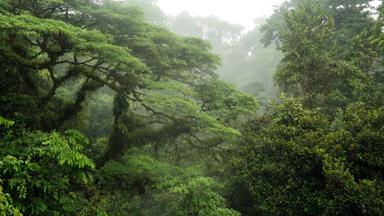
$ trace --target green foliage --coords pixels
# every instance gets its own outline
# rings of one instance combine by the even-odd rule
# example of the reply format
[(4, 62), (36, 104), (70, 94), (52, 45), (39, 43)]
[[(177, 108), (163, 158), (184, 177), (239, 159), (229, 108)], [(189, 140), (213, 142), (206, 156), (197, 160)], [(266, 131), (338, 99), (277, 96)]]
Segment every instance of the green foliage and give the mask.
[[(21, 119), (30, 127), (38, 129), (51, 129), (61, 126), (65, 120), (72, 118), (79, 112), (88, 93), (105, 85), (116, 90), (118, 83), (126, 88), (133, 89), (137, 87), (136, 76), (146, 70), (146, 66), (141, 63), (138, 59), (130, 55), (126, 48), (112, 45), (110, 37), (95, 30), (85, 30), (58, 20), (38, 18), (30, 15), (8, 15), (1, 15), (0, 24), (3, 30), (1, 50), (2, 54), (1, 61), (5, 69), (2, 75), (4, 79), (1, 86), (5, 93), (1, 98), (6, 101), (19, 96), (26, 97), (34, 109), (30, 110), (25, 110), (18, 107), (10, 107), (1, 112), (7, 116), (18, 118), (17, 111), (24, 117), (34, 116), (30, 119)], [(64, 86), (70, 78), (75, 79), (83, 78), (75, 85), (83, 85), (75, 94), (77, 99), (64, 103), (60, 103), (57, 94), (59, 88)], [(53, 110), (63, 110), (62, 115), (41, 116)], [(133, 71), (133, 73), (117, 73), (106, 67), (102, 66), (103, 64), (115, 69)], [(44, 69), (48, 72), (43, 81), (36, 82), (42, 80), (41, 73)], [(24, 87), (20, 89), (12, 87), (18, 83)], [(114, 77), (115, 83), (109, 80)], [(21, 84), (17, 77), (21, 78)]]
[(328, 109), (333, 109), (347, 104), (357, 97), (357, 93), (363, 90), (367, 85), (367, 79), (362, 71), (351, 62), (338, 59), (339, 50), (337, 46), (337, 41), (332, 17), (318, 5), (307, 4), (299, 5), (297, 9), (285, 12), (284, 17), (287, 26), (286, 30), (279, 33), (280, 42), (282, 43), (280, 48), (284, 56), (275, 75), (276, 82), (285, 90), (294, 95), (305, 97), (305, 105), (311, 107), (322, 106)]
[(14, 121), (11, 121), (2, 117), (1, 115), (0, 118), (0, 126), (3, 126), (7, 128), (12, 127), (10, 126), (14, 125)]
[(285, 1), (267, 21), (266, 25), (263, 26), (264, 37), (263, 38), (263, 42), (268, 45), (275, 41), (279, 44), (281, 33), (287, 26), (284, 20), (284, 13), (292, 9), (296, 9), (305, 4), (319, 5), (323, 10), (327, 11), (334, 21), (335, 27), (339, 33), (338, 40), (341, 49), (349, 49), (346, 45), (349, 41), (351, 39), (373, 23), (372, 14), (371, 6), (369, 4), (374, 0), (353, 0), (349, 1), (341, 0), (294, 0), (290, 1)]
[(75, 204), (81, 202), (86, 203), (81, 190), (91, 186), (92, 178), (88, 173), (94, 166), (93, 162), (82, 153), (83, 146), (87, 144), (87, 139), (76, 131), (68, 131), (61, 135), (55, 132), (49, 133), (8, 130), (4, 132), (0, 144), (2, 150), (0, 153), (0, 168), (2, 184), (2, 188), (6, 194), (3, 194), (5, 206), (9, 210), (10, 201), (9, 198), (12, 198), (14, 204), (17, 208), (13, 208), (14, 214), (19, 215), (17, 209), (22, 213), (26, 215), (80, 215), (76, 213), (82, 212), (81, 215), (86, 215), (85, 212), (94, 208), (87, 204), (84, 206)]
[[(215, 158), (221, 160), (225, 155), (225, 151), (235, 147), (232, 142), (241, 135), (238, 130), (243, 125), (247, 118), (255, 114), (254, 109), (259, 106), (253, 97), (235, 90), (233, 87), (223, 82), (214, 80), (214, 81), (205, 82), (193, 87), (175, 82), (152, 82), (147, 84), (150, 91), (143, 93), (141, 106), (154, 108), (159, 115), (154, 115), (147, 117), (150, 121), (156, 123), (148, 127), (144, 140), (138, 142), (154, 143), (155, 153), (158, 156), (162, 155), (168, 159), (174, 158), (176, 164), (180, 165), (186, 162), (186, 166), (194, 162), (192, 161), (205, 161), (209, 158)], [(137, 113), (142, 107), (134, 105)], [(134, 130), (143, 134), (144, 131)], [(136, 136), (137, 133), (133, 131), (132, 135)]]
[[(221, 136), (231, 135), (234, 136), (241, 134), (232, 128), (226, 127), (221, 123), (227, 120), (218, 118), (218, 120), (213, 117), (218, 116), (224, 116), (228, 118), (229, 113), (235, 115), (235, 110), (230, 112), (231, 109), (237, 108), (240, 110), (236, 113), (248, 114), (245, 112), (248, 111), (246, 102), (256, 106), (256, 103), (253, 98), (249, 97), (245, 98), (239, 98), (244, 95), (232, 89), (228, 89), (229, 93), (238, 94), (232, 96), (232, 99), (227, 98), (227, 107), (216, 107), (216, 109), (223, 109), (222, 113), (215, 115), (213, 109), (206, 108), (204, 103), (208, 103), (206, 95), (202, 95), (209, 91), (200, 90), (196, 93), (191, 89), (189, 90), (180, 86), (182, 88), (174, 88), (171, 82), (172, 87), (166, 84), (161, 86), (165, 92), (158, 88), (158, 91), (148, 94), (144, 99), (146, 103), (151, 105), (154, 109), (166, 113), (171, 116), (181, 123), (186, 122), (188, 127), (195, 128), (195, 130), (212, 132), (216, 133), (220, 133)], [(223, 103), (224, 98), (226, 93), (220, 89), (215, 93), (219, 96), (216, 98), (211, 98), (210, 102), (219, 103)], [(201, 97), (204, 105), (200, 106), (198, 101), (193, 101), (199, 99), (198, 97)], [(191, 100), (191, 95), (197, 95), (197, 99)], [(173, 94), (168, 90), (172, 89)], [(207, 112), (211, 110), (213, 114)], [(210, 91), (213, 95), (214, 92)], [(171, 98), (170, 95), (174, 95)]]
[[(219, 58), (210, 52), (210, 44), (197, 38), (181, 37), (165, 29), (144, 22), (145, 15), (138, 7), (132, 7), (133, 2), (102, 1), (98, 3), (86, 0), (66, 1), (8, 1), (2, 1), (0, 15), (0, 61), (2, 66), (0, 88), (2, 92), (0, 114), (18, 122), (14, 130), (4, 129), (4, 137), (1, 141), (1, 146), (8, 146), (0, 151), (2, 176), (4, 188), (21, 212), (30, 215), (105, 215), (103, 207), (112, 214), (121, 215), (127, 210), (142, 214), (152, 211), (150, 215), (155, 215), (162, 204), (170, 205), (169, 215), (238, 215), (235, 211), (226, 209), (224, 199), (216, 193), (215, 181), (196, 171), (187, 171), (142, 155), (120, 157), (127, 151), (135, 147), (151, 149), (158, 157), (161, 146), (162, 153), (174, 151), (176, 156), (169, 161), (178, 163), (183, 153), (191, 157), (195, 152), (224, 145), (230, 145), (229, 141), (242, 135), (231, 125), (236, 125), (239, 116), (251, 113), (257, 104), (253, 98), (238, 92), (232, 87), (218, 81), (214, 71), (219, 63)], [(147, 199), (141, 196), (147, 186), (155, 192), (152, 200), (157, 206), (145, 211), (134, 204), (145, 203)], [(202, 99), (207, 100), (206, 91), (214, 95), (215, 110), (203, 110)], [(90, 171), (96, 167), (85, 153), (95, 159), (103, 168), (93, 176)], [(64, 128), (77, 128), (92, 138), (90, 142), (77, 132)], [(113, 208), (107, 199), (116, 200), (116, 205), (122, 203), (122, 208)], [(8, 129), (14, 123), (1, 119), (1, 125)], [(100, 184), (95, 187), (92, 180), (96, 177), (101, 179)], [(156, 9), (151, 2), (146, 2), (147, 9)], [(205, 155), (215, 156), (217, 150), (210, 152), (206, 151)], [(113, 194), (105, 188), (118, 192), (123, 189), (124, 193)], [(169, 200), (159, 201), (161, 196), (169, 196)], [(232, 98), (226, 100), (223, 90)], [(207, 87), (216, 84), (220, 89)], [(220, 108), (225, 102), (227, 107)], [(104, 179), (109, 179), (107, 185)]]
[(253, 206), (243, 210), (246, 215), (258, 214), (263, 215), (295, 215), (299, 214), (310, 215), (380, 215), (383, 207), (383, 166), (382, 159), (379, 155), (383, 154), (383, 126), (379, 123), (383, 118), (384, 113), (382, 109), (370, 109), (362, 104), (353, 104), (344, 110), (340, 110), (335, 119), (329, 119), (315, 110), (304, 109), (301, 103), (293, 99), (284, 99), (284, 102), (271, 108), (270, 112), (260, 119), (250, 123), (243, 141), (244, 144), (239, 153), (241, 157), (234, 162), (237, 175), (234, 181), (242, 184), (250, 195), (253, 202)]
[[(97, 94), (100, 89), (109, 96), (116, 95), (113, 110), (107, 104), (102, 112), (105, 118), (112, 118), (105, 112), (113, 111), (113, 119), (105, 120), (106, 123), (113, 122), (113, 129), (106, 128), (103, 136), (108, 136), (108, 130), (113, 131), (109, 142), (110, 147), (104, 159), (117, 156), (130, 147), (131, 143), (146, 140), (149, 134), (144, 131), (153, 132), (158, 126), (153, 127), (152, 123), (140, 122), (143, 116), (151, 116), (155, 119), (161, 119), (165, 129), (170, 131), (169, 125), (188, 124), (192, 116), (194, 131), (206, 130), (206, 134), (224, 134), (240, 135), (237, 131), (222, 124), (205, 112), (200, 112), (198, 100), (192, 98), (188, 100), (175, 98), (151, 87), (157, 82), (173, 82), (175, 87), (185, 85), (185, 89), (194, 89), (199, 83), (214, 80), (217, 76), (214, 72), (219, 62), (219, 57), (209, 52), (211, 47), (207, 42), (194, 38), (183, 38), (161, 28), (145, 23), (141, 11), (127, 3), (108, 1), (97, 4), (87, 1), (62, 1), (36, 2), (20, 1), (18, 5), (10, 0), (8, 5), (4, 5), (3, 9), (8, 12), (1, 15), (0, 25), (3, 30), (2, 61), (6, 69), (2, 75), (1, 89), (6, 93), (0, 98), (7, 105), (0, 110), (3, 115), (16, 119), (24, 124), (29, 128), (50, 131), (57, 128), (77, 126), (72, 120), (77, 120), (78, 126), (82, 123), (87, 124), (92, 122), (82, 120), (87, 114), (81, 112), (90, 107), (85, 104), (93, 94)], [(189, 131), (181, 130), (172, 134), (175, 138)], [(171, 104), (175, 110), (164, 110), (165, 102)], [(130, 104), (138, 104), (142, 109), (130, 109)], [(181, 116), (175, 109), (185, 109)], [(43, 10), (48, 14), (38, 14), (38, 10)], [(92, 134), (91, 129), (84, 132), (88, 135)], [(92, 135), (92, 139), (96, 140), (101, 137)], [(61, 15), (60, 10), (67, 12)], [(152, 97), (142, 96), (143, 93)], [(190, 96), (198, 98), (196, 94)]]
[(2, 183), (1, 185), (0, 183), (0, 215), (3, 216), (22, 216), (18, 208), (15, 207), (12, 203), (12, 199), (11, 199), (9, 194), (7, 194), (3, 193)]
[[(282, 51), (284, 56), (274, 76), (276, 81), (280, 88), (290, 95), (304, 97), (306, 107), (321, 107), (330, 114), (336, 109), (355, 101), (362, 100), (367, 103), (379, 100), (373, 91), (377, 91), (377, 87), (381, 86), (376, 77), (381, 73), (376, 61), (380, 55), (375, 51), (378, 46), (372, 46), (371, 41), (377, 39), (380, 31), (376, 25), (378, 22), (374, 20), (372, 14), (374, 10), (370, 5), (371, 0), (343, 1), (294, 0), (283, 4), (267, 22), (263, 27), (264, 36), (263, 40), (267, 45), (276, 40), (278, 49)], [(371, 99), (365, 100), (368, 96)]]
[(201, 84), (197, 89), (202, 105), (202, 109), (226, 124), (237, 122), (241, 116), (245, 116), (250, 117), (255, 114), (255, 111), (258, 106), (258, 104), (253, 96), (237, 91), (234, 86), (228, 84), (222, 81), (212, 81), (214, 82), (205, 83)]
[(108, 213), (111, 215), (120, 215), (124, 212), (133, 212), (133, 214), (148, 215), (154, 215), (158, 214), (163, 215), (218, 215), (235, 216), (239, 215), (237, 212), (226, 208), (224, 199), (218, 194), (213, 191), (219, 186), (212, 178), (204, 177), (201, 171), (197, 168), (189, 168), (183, 169), (170, 165), (166, 163), (157, 161), (149, 156), (142, 155), (137, 153), (128, 153), (118, 161), (112, 161), (106, 164), (101, 170), (101, 182), (107, 193), (109, 193), (109, 197), (117, 202), (107, 204)]
[[(382, 32), (383, 10), (377, 20), (372, 18), (369, 6), (370, 0), (294, 0), (284, 3), (263, 27), (265, 43), (277, 42), (276, 47), (262, 48), (260, 26), (245, 34), (241, 33), (242, 28), (212, 17), (193, 17), (184, 13), (172, 19), (163, 14), (153, 0), (102, 1), (84, 0), (1, 0), (0, 8), (0, 215), (124, 215), (229, 216), (250, 215), (382, 215), (384, 191), (384, 147), (383, 72), (382, 57), (384, 41)], [(224, 78), (240, 85), (243, 90), (268, 99), (274, 98), (277, 90), (273, 87), (272, 74), (281, 53), (282, 59), (274, 76), (277, 83), (292, 99), (283, 98), (266, 109), (264, 114), (257, 117), (258, 103), (255, 98), (218, 79), (217, 68)], [(172, 29), (188, 37), (179, 36), (164, 28), (146, 22), (146, 20)], [(219, 69), (220, 59), (212, 50), (223, 57), (223, 67)], [(240, 73), (235, 77), (227, 77), (235, 71)]]

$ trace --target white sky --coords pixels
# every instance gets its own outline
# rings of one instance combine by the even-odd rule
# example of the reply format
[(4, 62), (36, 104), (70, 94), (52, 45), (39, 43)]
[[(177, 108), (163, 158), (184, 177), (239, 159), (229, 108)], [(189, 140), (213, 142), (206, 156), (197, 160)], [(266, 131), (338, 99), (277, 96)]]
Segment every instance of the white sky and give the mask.
[(222, 19), (230, 22), (236, 24), (240, 24), (244, 26), (248, 29), (251, 29), (253, 26), (253, 20), (258, 17), (272, 15), (274, 6), (284, 2), (284, 0), (158, 0), (158, 4), (167, 14), (176, 15), (183, 11), (188, 11), (192, 15), (196, 15), (205, 16), (214, 15)]

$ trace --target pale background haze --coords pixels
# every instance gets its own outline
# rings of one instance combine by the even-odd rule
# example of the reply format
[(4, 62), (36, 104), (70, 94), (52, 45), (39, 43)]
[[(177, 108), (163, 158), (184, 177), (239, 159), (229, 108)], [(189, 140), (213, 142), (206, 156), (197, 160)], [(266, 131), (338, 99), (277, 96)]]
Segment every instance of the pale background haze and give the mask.
[[(233, 24), (240, 24), (245, 27), (249, 30), (253, 28), (254, 24), (254, 20), (259, 17), (268, 16), (272, 14), (275, 6), (280, 4), (286, 0), (158, 0), (157, 5), (164, 11), (169, 14), (174, 16), (179, 14), (184, 11), (186, 11), (195, 16), (208, 16), (212, 15), (216, 16)], [(372, 5), (377, 6), (381, 1), (377, 0)]]
[(158, 0), (158, 4), (162, 10), (171, 15), (176, 15), (184, 11), (188, 11), (192, 15), (206, 16), (213, 15), (234, 24), (240, 24), (248, 29), (252, 29), (254, 19), (259, 17), (272, 15), (274, 6), (281, 4), (285, 0)]

